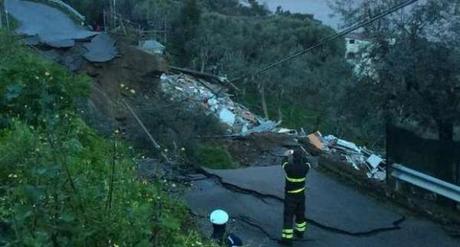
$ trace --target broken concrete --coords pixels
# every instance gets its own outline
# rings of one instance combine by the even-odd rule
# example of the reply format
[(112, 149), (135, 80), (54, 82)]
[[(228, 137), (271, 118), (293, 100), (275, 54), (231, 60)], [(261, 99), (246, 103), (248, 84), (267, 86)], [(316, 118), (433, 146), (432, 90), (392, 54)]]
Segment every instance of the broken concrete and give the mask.
[(101, 33), (92, 39), (90, 43), (85, 43), (84, 46), (88, 51), (83, 55), (88, 61), (93, 62), (100, 63), (107, 62), (113, 59), (118, 54), (117, 50), (115, 46), (115, 41), (106, 33)]
[[(294, 246), (425, 246), (457, 246), (456, 240), (450, 237), (437, 225), (427, 221), (407, 216), (405, 220), (394, 208), (385, 206), (354, 191), (325, 177), (321, 173), (312, 172), (309, 176), (309, 187), (307, 201), (307, 214), (309, 225), (306, 240), (298, 242)], [(207, 170), (207, 175), (218, 179), (199, 180), (195, 182), (186, 196), (186, 200), (194, 214), (201, 216), (200, 225), (207, 226), (206, 217), (214, 208), (221, 208), (228, 211), (234, 220), (232, 231), (241, 236), (246, 243), (253, 243), (257, 246), (277, 246), (276, 241), (279, 237), (282, 221), (282, 213), (283, 205), (281, 199), (283, 178), (281, 173), (276, 172), (277, 167), (254, 168), (231, 171), (217, 171)], [(203, 227), (204, 233), (209, 233), (209, 228)], [(354, 230), (366, 230), (361, 232), (351, 232)]]
[(89, 31), (77, 24), (63, 12), (57, 9), (44, 4), (30, 1), (12, 0), (5, 0), (5, 8), (20, 24), (16, 31), (19, 34), (30, 36), (38, 36), (41, 43), (57, 48), (67, 47), (71, 47), (74, 40), (82, 40), (87, 39), (97, 34), (97, 33)]
[(157, 41), (155, 40), (145, 40), (139, 42), (139, 48), (149, 53), (159, 55), (163, 55), (165, 51), (166, 47)]

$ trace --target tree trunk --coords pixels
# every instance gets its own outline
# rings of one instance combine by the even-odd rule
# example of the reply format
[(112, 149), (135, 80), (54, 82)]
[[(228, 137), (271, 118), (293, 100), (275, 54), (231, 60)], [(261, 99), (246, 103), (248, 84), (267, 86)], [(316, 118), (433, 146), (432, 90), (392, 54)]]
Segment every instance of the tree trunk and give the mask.
[(4, 9), (0, 8), (0, 29), (3, 28), (3, 18), (2, 14), (3, 10)]
[(278, 100), (278, 121), (281, 122), (283, 121), (283, 116), (281, 106), (282, 108), (282, 104), (283, 100), (282, 102), (284, 91), (283, 87), (280, 91), (279, 89)]
[(205, 70), (205, 62), (203, 56), (201, 60), (201, 65), (200, 72), (202, 72), (202, 74)]
[(263, 82), (259, 84), (259, 93), (261, 98), (261, 102), (264, 114), (264, 117), (267, 119), (269, 119), (268, 109), (267, 106), (265, 94), (265, 87)]

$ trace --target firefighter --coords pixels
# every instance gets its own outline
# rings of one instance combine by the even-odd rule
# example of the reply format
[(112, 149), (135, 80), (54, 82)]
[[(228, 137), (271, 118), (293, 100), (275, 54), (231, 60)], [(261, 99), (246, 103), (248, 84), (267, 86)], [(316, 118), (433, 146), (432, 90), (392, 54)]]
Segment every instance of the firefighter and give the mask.
[(243, 243), (241, 239), (235, 235), (236, 234), (231, 233), (227, 235), (226, 232), (226, 225), (229, 219), (229, 215), (224, 210), (218, 209), (213, 211), (210, 215), (210, 221), (212, 224), (213, 228), (213, 232), (211, 238), (219, 244), (228, 247), (238, 247), (243, 246)]
[[(292, 246), (294, 238), (297, 239), (302, 239), (307, 227), (307, 224), (305, 216), (305, 183), (306, 177), (311, 167), (310, 163), (307, 160), (301, 147), (297, 146), (292, 149), (289, 149), (285, 154), (282, 165), (285, 175), (285, 189), (284, 212), (284, 222), (283, 224), (281, 244), (287, 246)], [(295, 227), (294, 224), (294, 217), (295, 219)]]

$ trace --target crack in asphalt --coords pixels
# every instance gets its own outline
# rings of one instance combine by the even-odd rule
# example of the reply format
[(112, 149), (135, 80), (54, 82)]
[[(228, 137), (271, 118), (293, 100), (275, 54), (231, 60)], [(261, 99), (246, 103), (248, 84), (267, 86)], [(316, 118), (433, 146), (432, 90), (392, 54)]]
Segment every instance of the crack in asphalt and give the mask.
[[(402, 216), (402, 217), (396, 220), (392, 224), (392, 226), (373, 229), (367, 231), (353, 232), (335, 227), (323, 224), (313, 219), (307, 217), (306, 220), (310, 224), (327, 231), (339, 234), (356, 237), (366, 237), (378, 234), (384, 232), (399, 230), (401, 229), (400, 224), (406, 220), (406, 216)], [(280, 197), (274, 195), (261, 193), (256, 191), (237, 186), (237, 185), (225, 182), (220, 176), (210, 173), (203, 169), (198, 170), (208, 178), (213, 179), (217, 179), (222, 186), (232, 191), (239, 193), (248, 194), (253, 196), (259, 199), (268, 204), (265, 198), (270, 198), (280, 202), (284, 204), (284, 199)], [(260, 230), (271, 239), (276, 241), (277, 239), (269, 235), (267, 230), (253, 222), (247, 222), (247, 219), (241, 218), (242, 221), (259, 229)]]
[[(273, 241), (277, 242), (281, 240), (280, 238), (275, 238), (270, 235), (264, 228), (260, 226), (256, 223), (252, 221), (250, 217), (246, 217), (240, 216), (235, 218), (238, 219), (242, 222), (252, 227), (256, 228), (260, 231), (265, 235), (267, 236), (267, 238)], [(296, 239), (293, 241), (298, 242), (308, 242), (315, 241), (315, 239), (307, 238), (305, 239)]]

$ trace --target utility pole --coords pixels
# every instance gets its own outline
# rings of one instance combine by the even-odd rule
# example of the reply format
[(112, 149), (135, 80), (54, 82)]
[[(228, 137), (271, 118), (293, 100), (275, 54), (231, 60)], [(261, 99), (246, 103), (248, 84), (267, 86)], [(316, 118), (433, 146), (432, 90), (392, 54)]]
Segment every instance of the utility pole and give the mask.
[(112, 0), (112, 16), (113, 20), (112, 23), (114, 29), (116, 26), (117, 15), (116, 10), (116, 0)]

